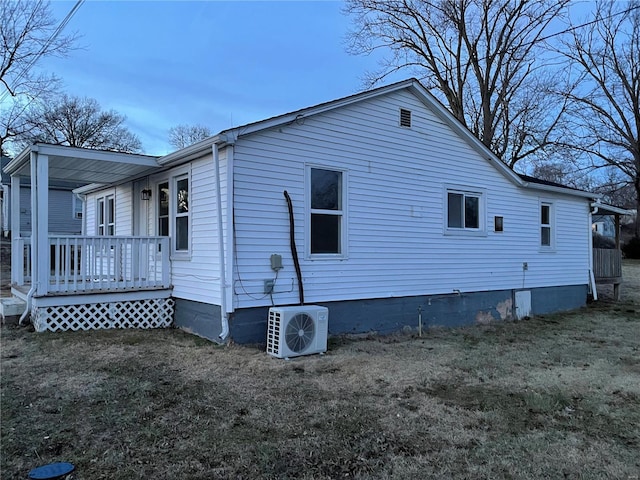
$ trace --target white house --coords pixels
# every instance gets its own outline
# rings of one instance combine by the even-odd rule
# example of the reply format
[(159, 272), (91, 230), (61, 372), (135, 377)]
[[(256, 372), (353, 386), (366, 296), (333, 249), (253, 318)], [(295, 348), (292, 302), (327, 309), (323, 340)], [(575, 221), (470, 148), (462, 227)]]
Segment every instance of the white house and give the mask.
[[(102, 318), (96, 326), (118, 326), (145, 318), (160, 319), (150, 327), (169, 322), (216, 341), (231, 338), (238, 342), (264, 342), (269, 306), (316, 304), (329, 307), (329, 333), (388, 332), (418, 325), (419, 315), (425, 326), (470, 324), (583, 307), (590, 289), (594, 289), (591, 242), (591, 211), (597, 195), (521, 177), (508, 168), (452, 116), (417, 80), (412, 79), (226, 131), (189, 147), (159, 158), (38, 145), (26, 150), (6, 168), (11, 175), (54, 176), (94, 183), (76, 191), (86, 198), (83, 237), (51, 237), (36, 228), (32, 236), (39, 245), (18, 245), (14, 271), (15, 293), (25, 299), (38, 329), (87, 328), (95, 324), (68, 320), (87, 313)], [(27, 247), (31, 253), (31, 276), (19, 259)], [(46, 198), (38, 196), (38, 217), (43, 226)], [(82, 159), (87, 168), (74, 170)], [(38, 256), (48, 256), (49, 262), (38, 262)]]

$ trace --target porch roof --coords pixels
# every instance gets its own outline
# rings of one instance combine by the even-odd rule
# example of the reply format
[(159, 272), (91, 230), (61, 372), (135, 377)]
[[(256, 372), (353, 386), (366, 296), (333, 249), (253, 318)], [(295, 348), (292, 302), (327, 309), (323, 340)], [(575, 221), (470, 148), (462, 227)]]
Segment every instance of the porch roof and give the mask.
[(634, 214), (632, 210), (625, 209), (618, 207), (598, 202), (594, 202), (590, 205), (594, 208), (597, 208), (597, 215), (629, 215)]
[(49, 159), (49, 181), (71, 181), (83, 184), (96, 183), (112, 184), (121, 182), (138, 175), (143, 176), (160, 168), (156, 157), (144, 155), (97, 150), (39, 143), (29, 146), (24, 150), (4, 168), (5, 173), (15, 176), (30, 176), (30, 154), (34, 152), (40, 155), (46, 155)]

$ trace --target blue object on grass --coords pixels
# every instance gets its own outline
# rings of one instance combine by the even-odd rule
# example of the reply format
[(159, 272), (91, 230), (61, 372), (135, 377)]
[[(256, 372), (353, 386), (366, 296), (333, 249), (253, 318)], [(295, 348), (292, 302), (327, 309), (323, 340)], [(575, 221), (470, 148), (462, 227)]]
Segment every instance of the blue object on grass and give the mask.
[(67, 462), (57, 462), (38, 467), (29, 472), (29, 479), (48, 480), (55, 479), (68, 474), (74, 471), (76, 467), (72, 464)]

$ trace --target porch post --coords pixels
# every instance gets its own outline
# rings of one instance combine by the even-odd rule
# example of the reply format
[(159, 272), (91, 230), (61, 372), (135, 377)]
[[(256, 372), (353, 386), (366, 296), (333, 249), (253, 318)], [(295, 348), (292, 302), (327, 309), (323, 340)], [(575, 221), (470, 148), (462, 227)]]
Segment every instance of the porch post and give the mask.
[(617, 250), (620, 250), (620, 214), (616, 214), (614, 215), (615, 223), (615, 245)]
[(11, 280), (12, 284), (20, 285), (24, 282), (23, 272), (22, 251), (18, 251), (20, 244), (19, 240), (20, 236), (20, 212), (21, 208), (20, 197), (20, 177), (12, 175), (11, 178), (11, 199), (10, 197), (11, 210), (10, 214), (12, 251), (11, 258)]
[(48, 291), (48, 285), (51, 265), (48, 236), (48, 186), (49, 182), (48, 175), (48, 156), (34, 153), (35, 162), (32, 161), (32, 173), (34, 169), (33, 163), (35, 163), (35, 176), (32, 175), (32, 197), (35, 189), (35, 215), (32, 214), (32, 241), (36, 241), (36, 246), (31, 248), (36, 250), (36, 258), (38, 259), (36, 267), (37, 273), (37, 295), (45, 295)]

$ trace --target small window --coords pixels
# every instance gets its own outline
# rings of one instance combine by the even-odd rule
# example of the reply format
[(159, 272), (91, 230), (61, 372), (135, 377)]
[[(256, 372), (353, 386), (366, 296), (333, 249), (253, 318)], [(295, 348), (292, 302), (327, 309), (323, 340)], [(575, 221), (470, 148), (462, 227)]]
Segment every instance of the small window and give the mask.
[(540, 206), (540, 219), (541, 245), (542, 247), (551, 248), (553, 247), (553, 236), (552, 213), (552, 204), (548, 203), (542, 203)]
[(159, 236), (169, 236), (169, 182), (164, 182), (157, 185), (158, 211), (158, 227), (157, 231)]
[(73, 198), (73, 218), (76, 219), (82, 219), (83, 217), (83, 200), (78, 197), (78, 196), (74, 194), (72, 198)]
[(400, 126), (410, 128), (411, 126), (411, 111), (406, 109), (400, 109)]
[(450, 229), (457, 229), (480, 230), (480, 195), (475, 193), (453, 192), (449, 191), (447, 196), (448, 200), (448, 216), (447, 227)]
[(309, 168), (310, 182), (310, 215), (309, 219), (310, 243), (309, 251), (312, 255), (321, 254), (344, 254), (344, 187), (343, 172), (316, 168)]
[(495, 216), (494, 219), (494, 231), (497, 232), (503, 232), (503, 217), (501, 216)]

